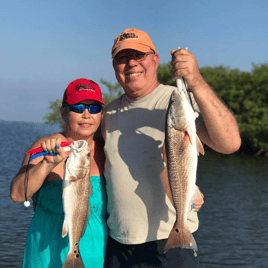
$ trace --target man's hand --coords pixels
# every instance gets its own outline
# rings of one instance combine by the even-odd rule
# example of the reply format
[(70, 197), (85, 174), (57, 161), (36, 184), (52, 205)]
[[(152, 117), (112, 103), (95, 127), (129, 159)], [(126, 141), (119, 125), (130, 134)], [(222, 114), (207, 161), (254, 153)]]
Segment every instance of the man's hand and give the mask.
[(198, 65), (197, 61), (194, 55), (187, 50), (185, 49), (180, 49), (176, 51), (174, 50), (171, 51), (172, 59), (171, 63), (172, 67), (172, 78), (175, 79), (178, 77), (183, 77), (186, 81), (190, 91), (194, 91), (199, 87), (206, 83), (201, 74)]

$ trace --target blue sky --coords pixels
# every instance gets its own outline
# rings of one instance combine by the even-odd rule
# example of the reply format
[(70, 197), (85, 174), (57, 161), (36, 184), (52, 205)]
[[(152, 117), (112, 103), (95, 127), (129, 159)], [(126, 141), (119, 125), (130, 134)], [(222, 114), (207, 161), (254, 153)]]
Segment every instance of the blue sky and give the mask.
[(43, 122), (43, 116), (49, 112), (48, 107), (51, 101), (62, 99), (63, 93), (69, 82), (77, 78), (85, 77), (91, 79), (100, 84), (104, 92), (108, 90), (100, 82), (100, 77), (115, 84), (116, 81), (111, 61), (111, 48), (115, 37), (125, 29), (135, 27), (147, 32), (151, 37), (160, 57), (160, 63), (167, 63), (170, 59), (170, 50), (179, 47), (187, 47), (197, 58), (199, 66), (227, 66), (245, 71), (250, 71), (252, 67), (251, 63), (259, 64), (268, 62), (268, 0), (198, 0), (178, 1), (138, 0), (134, 1), (118, 0), (45, 0), (10, 0), (1, 2), (0, 13), (0, 70), (1, 114), (0, 119), (5, 120)]

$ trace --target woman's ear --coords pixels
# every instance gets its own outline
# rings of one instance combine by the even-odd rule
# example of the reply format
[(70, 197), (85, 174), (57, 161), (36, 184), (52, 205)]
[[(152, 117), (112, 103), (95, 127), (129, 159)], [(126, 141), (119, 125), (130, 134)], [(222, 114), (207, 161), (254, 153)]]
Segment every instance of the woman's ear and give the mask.
[(61, 116), (64, 121), (65, 121), (67, 114), (66, 108), (62, 106), (61, 105), (60, 110)]

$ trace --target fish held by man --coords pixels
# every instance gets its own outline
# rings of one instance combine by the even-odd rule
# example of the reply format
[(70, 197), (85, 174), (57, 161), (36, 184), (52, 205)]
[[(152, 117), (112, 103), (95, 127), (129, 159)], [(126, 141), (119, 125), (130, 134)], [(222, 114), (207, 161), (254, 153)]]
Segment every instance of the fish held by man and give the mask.
[(66, 162), (63, 184), (63, 201), (65, 217), (63, 225), (62, 237), (65, 237), (68, 232), (69, 240), (69, 251), (66, 259), (62, 267), (63, 268), (83, 268), (84, 266), (79, 250), (79, 241), (83, 234), (86, 227), (90, 211), (89, 199), (92, 192), (92, 188), (90, 180), (90, 150), (87, 142), (83, 140), (73, 142), (75, 145), (70, 145), (72, 150)]
[(196, 115), (186, 97), (186, 94), (179, 88), (174, 90), (171, 96), (170, 105), (167, 112), (166, 131), (165, 143), (163, 147), (163, 158), (166, 165), (161, 175), (164, 188), (176, 211), (176, 220), (167, 240), (164, 250), (166, 253), (169, 249), (178, 247), (190, 249), (197, 251), (197, 245), (193, 236), (187, 226), (187, 215), (191, 200), (200, 194), (195, 184), (196, 180), (197, 160), (199, 153), (204, 154), (204, 149), (196, 133), (195, 121)]

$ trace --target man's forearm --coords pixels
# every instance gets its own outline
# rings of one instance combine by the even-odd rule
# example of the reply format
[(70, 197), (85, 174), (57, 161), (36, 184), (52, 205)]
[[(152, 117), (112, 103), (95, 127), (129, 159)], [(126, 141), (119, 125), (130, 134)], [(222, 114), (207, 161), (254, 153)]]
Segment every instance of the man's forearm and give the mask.
[(203, 142), (216, 151), (226, 154), (232, 153), (238, 150), (241, 144), (241, 142), (238, 125), (234, 116), (225, 104), (218, 98), (216, 94), (205, 81), (199, 87), (192, 91), (200, 110), (204, 121), (198, 131), (198, 135)]

